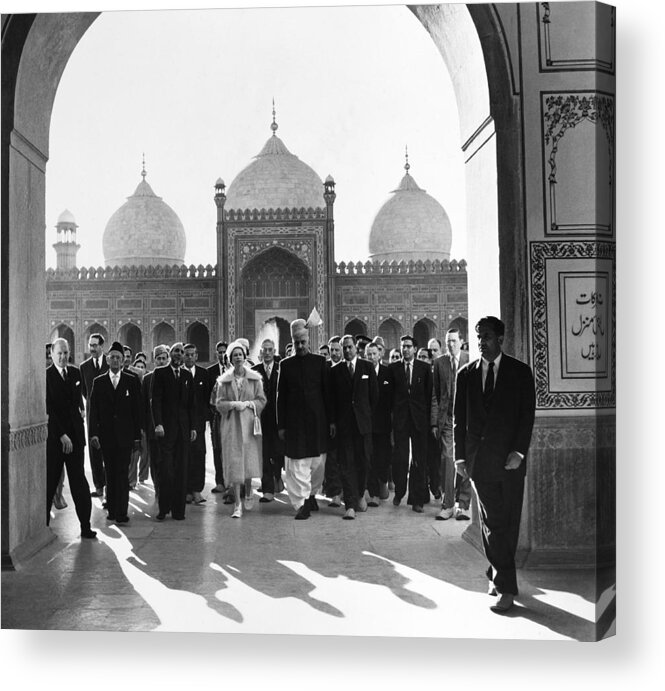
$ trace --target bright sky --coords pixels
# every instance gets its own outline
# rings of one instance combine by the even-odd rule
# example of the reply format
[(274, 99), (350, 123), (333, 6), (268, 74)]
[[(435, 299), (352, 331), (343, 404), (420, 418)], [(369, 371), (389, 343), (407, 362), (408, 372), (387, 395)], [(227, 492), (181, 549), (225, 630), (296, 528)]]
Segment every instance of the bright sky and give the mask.
[(186, 264), (216, 263), (214, 183), (221, 176), (228, 186), (269, 139), (273, 96), (275, 100), (279, 135), (290, 151), (314, 169), (323, 180), (330, 173), (336, 180), (336, 261), (366, 260), (371, 221), (404, 175), (404, 150), (408, 144), (410, 171), (417, 183), (445, 207), (453, 228), (452, 258), (465, 258), (465, 210), (464, 177), (456, 103), (445, 63), (422, 25), (405, 6), (104, 12), (94, 23), (75, 49), (61, 80), (53, 110), (46, 200), (47, 266), (55, 266), (55, 223), (63, 209), (70, 209), (78, 224), (78, 266), (103, 265), (102, 234), (110, 217), (134, 191), (141, 179), (141, 158), (144, 151), (149, 184), (179, 216), (187, 234)]

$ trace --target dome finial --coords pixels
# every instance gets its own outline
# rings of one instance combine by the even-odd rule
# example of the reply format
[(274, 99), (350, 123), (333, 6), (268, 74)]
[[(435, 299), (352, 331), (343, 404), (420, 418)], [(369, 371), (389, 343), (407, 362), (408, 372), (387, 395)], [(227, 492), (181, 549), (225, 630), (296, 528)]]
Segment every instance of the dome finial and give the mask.
[(272, 112), (273, 120), (271, 125), (271, 129), (273, 133), (273, 136), (276, 136), (276, 132), (278, 128), (278, 126), (275, 119), (276, 114), (275, 107), (275, 101), (273, 96), (272, 103), (272, 107), (273, 105)]
[(143, 151), (142, 158), (142, 170), (141, 175), (145, 181), (145, 179), (147, 174), (145, 167), (145, 154)]
[(409, 165), (408, 158), (408, 147), (409, 146), (405, 145), (405, 158), (406, 160), (404, 168), (406, 172), (407, 175), (409, 175), (410, 163)]

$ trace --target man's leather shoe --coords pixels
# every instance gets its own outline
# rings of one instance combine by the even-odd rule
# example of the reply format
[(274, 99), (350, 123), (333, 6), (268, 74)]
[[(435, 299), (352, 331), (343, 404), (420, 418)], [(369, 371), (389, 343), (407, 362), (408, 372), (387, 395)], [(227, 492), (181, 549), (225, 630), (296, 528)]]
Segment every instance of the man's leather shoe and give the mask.
[(358, 509), (356, 509), (360, 512), (366, 512), (368, 505), (363, 495), (358, 501)]
[(114, 522), (116, 521), (116, 517), (113, 514), (109, 513), (108, 512), (106, 519), (108, 521)]
[(389, 494), (388, 483), (381, 482), (379, 486), (379, 497), (381, 500), (385, 500), (389, 498)]
[(380, 498), (378, 497), (370, 497), (370, 498), (367, 502), (367, 506), (372, 507), (378, 507), (380, 504)]
[(96, 531), (93, 530), (89, 528), (86, 528), (81, 530), (81, 538), (90, 539), (94, 539), (97, 535)]
[(470, 516), (469, 511), (468, 509), (457, 508), (455, 515), (455, 519), (459, 521), (460, 520), (470, 520)]
[(505, 593), (500, 595), (498, 600), (494, 604), (489, 607), (493, 612), (500, 613), (506, 613), (513, 607), (514, 603), (514, 595)]
[(442, 508), (439, 514), (437, 514), (436, 519), (437, 520), (447, 520), (451, 518), (454, 514), (454, 510), (451, 506), (451, 508)]
[(342, 520), (354, 520), (355, 518), (355, 513), (354, 509), (350, 508), (351, 509), (347, 509), (347, 510), (342, 518), (344, 519)]
[(392, 502), (394, 506), (399, 506), (401, 502), (401, 498), (399, 498), (396, 496), (395, 495)]
[(275, 493), (279, 493), (283, 492), (285, 488), (283, 480), (282, 481), (281, 477), (276, 479), (275, 484)]
[(193, 500), (193, 495), (191, 494), (187, 494), (186, 497), (186, 502), (187, 504), (191, 504)]
[(67, 503), (62, 495), (63, 494), (56, 494), (54, 498), (53, 504), (57, 510), (61, 510), (62, 509), (67, 508), (68, 504)]
[(308, 498), (310, 512), (311, 511), (319, 511), (319, 507), (316, 499), (314, 495), (313, 495)]
[(129, 521), (129, 517), (127, 516), (122, 516), (124, 517), (119, 517), (116, 519), (116, 523), (121, 524), (128, 523)]
[(418, 504), (413, 504), (412, 508), (412, 512), (413, 511), (417, 513), (423, 513), (423, 506)]
[(165, 520), (166, 514), (161, 512), (156, 515), (156, 520), (161, 521)]
[(329, 507), (333, 508), (337, 508), (341, 506), (341, 495), (334, 495), (330, 500)]
[(274, 499), (274, 495), (275, 494), (266, 492), (263, 495), (259, 500), (259, 503), (268, 503), (273, 501)]
[(298, 510), (295, 516), (295, 520), (307, 520), (310, 516), (310, 511), (309, 502), (305, 501), (301, 507)]
[(497, 596), (498, 594), (498, 590), (497, 592), (496, 587), (492, 581), (488, 581), (488, 595), (493, 596)]
[(104, 495), (104, 489), (102, 488), (96, 488), (95, 491), (90, 492), (90, 496), (93, 497), (103, 497)]
[(222, 493), (225, 491), (225, 487), (222, 485), (217, 485), (210, 491), (213, 493)]

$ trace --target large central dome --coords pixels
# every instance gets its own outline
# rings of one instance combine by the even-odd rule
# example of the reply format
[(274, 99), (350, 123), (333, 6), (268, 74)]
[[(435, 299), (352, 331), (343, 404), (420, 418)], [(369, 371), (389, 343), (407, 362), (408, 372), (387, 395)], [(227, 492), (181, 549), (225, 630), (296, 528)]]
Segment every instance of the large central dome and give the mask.
[(409, 173), (409, 165), (407, 159), (406, 172), (394, 194), (381, 208), (377, 214), (372, 225), (369, 242), (369, 258), (376, 261), (388, 261), (449, 260), (452, 241), (452, 233), (450, 221), (445, 210), (438, 201), (419, 187), (414, 179)]
[(226, 210), (312, 208), (325, 207), (323, 182), (314, 170), (289, 151), (280, 138), (276, 137), (277, 124), (273, 121), (271, 127), (273, 134), (253, 162), (240, 172), (227, 189)]
[(172, 208), (156, 195), (145, 179), (145, 168), (142, 173), (143, 180), (138, 185), (134, 193), (111, 217), (106, 226), (103, 237), (104, 260), (107, 267), (139, 265), (147, 266), (184, 264), (186, 245), (185, 231), (179, 218)]

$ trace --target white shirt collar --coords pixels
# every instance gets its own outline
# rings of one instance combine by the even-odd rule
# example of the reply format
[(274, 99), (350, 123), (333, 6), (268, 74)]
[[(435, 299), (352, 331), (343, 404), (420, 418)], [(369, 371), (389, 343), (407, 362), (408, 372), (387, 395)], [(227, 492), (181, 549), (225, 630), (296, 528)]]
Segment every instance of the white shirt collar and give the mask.
[[(502, 356), (502, 352), (500, 352), (498, 356), (493, 361), (494, 365), (493, 370), (494, 368), (494, 375), (496, 379), (496, 377), (499, 369)], [(481, 357), (482, 369), (483, 373), (486, 373), (490, 362), (483, 357)]]

